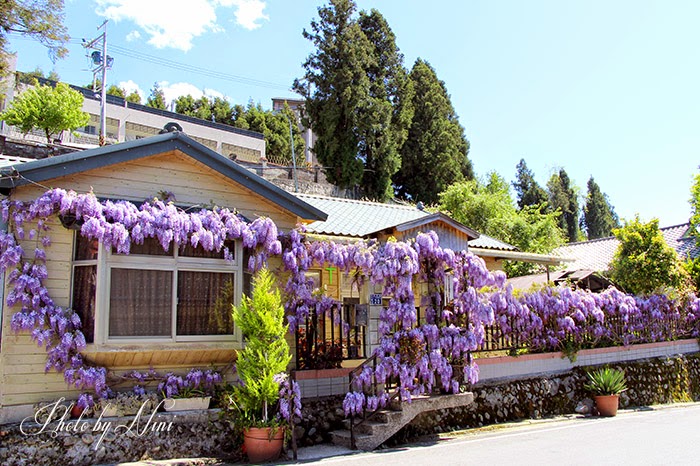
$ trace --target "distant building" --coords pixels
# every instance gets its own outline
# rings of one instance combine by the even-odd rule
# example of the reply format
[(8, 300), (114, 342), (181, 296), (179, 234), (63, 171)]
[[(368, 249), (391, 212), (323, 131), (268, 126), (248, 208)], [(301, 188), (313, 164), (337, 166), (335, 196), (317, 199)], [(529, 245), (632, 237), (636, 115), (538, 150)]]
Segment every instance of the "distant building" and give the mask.
[[(106, 128), (106, 143), (111, 144), (145, 138), (158, 134), (165, 125), (170, 122), (177, 123), (188, 136), (207, 147), (231, 159), (245, 162), (260, 163), (265, 156), (266, 143), (262, 134), (222, 124), (129, 102), (117, 96), (107, 95), (106, 108), (107, 121)], [(86, 126), (78, 129), (74, 132), (65, 131), (58, 138), (62, 144), (85, 148), (96, 147), (99, 142), (100, 112), (100, 96), (91, 89), (70, 85), (84, 96), (83, 111), (90, 113), (90, 120)], [(17, 129), (0, 121), (0, 134), (9, 137), (46, 142), (44, 135), (38, 131), (25, 136)], [(5, 85), (6, 97), (4, 102), (0, 100), (0, 111), (9, 104), (13, 99), (30, 85), (11, 86)], [(39, 79), (41, 84), (55, 84), (51, 80)]]
[[(299, 126), (302, 131), (302, 137), (305, 143), (304, 158), (307, 164), (313, 165), (317, 165), (317, 160), (314, 154), (313, 150), (316, 141), (316, 137), (311, 128), (307, 128), (302, 125)], [(279, 98), (272, 98), (272, 105), (273, 111), (281, 111), (284, 107), (285, 103), (295, 112), (301, 121), (301, 116), (302, 116), (305, 103), (305, 100), (301, 99)]]

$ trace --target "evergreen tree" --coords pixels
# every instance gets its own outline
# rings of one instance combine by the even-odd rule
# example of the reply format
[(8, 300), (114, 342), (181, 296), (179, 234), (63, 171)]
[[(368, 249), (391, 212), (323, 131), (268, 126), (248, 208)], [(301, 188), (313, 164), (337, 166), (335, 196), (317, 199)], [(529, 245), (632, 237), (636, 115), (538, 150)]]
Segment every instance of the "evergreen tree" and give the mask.
[(516, 180), (512, 184), (516, 192), (518, 208), (522, 209), (527, 206), (539, 206), (547, 203), (548, 199), (547, 192), (535, 181), (533, 172), (528, 168), (524, 159), (521, 159), (516, 168)]
[(454, 183), (474, 178), (472, 166), (468, 157), (469, 143), (465, 137), (463, 128), (459, 123), (444, 83), (439, 80), (434, 69), (425, 60), (417, 59), (409, 75), (413, 90), (413, 115), (406, 140), (401, 149), (401, 168), (394, 177), (394, 181), (398, 195), (427, 203), (437, 203), (438, 194)]
[(164, 110), (167, 108), (164, 92), (158, 83), (155, 83), (148, 98), (145, 105), (153, 108)]
[(621, 242), (610, 266), (610, 277), (626, 291), (635, 294), (648, 294), (665, 287), (670, 287), (682, 289), (688, 286), (690, 280), (675, 251), (667, 245), (658, 227), (658, 219), (653, 219), (647, 223), (642, 223), (637, 215), (634, 220), (625, 224), (622, 228), (613, 230), (614, 235)]
[(141, 98), (140, 94), (136, 91), (132, 91), (131, 93), (126, 96), (125, 100), (128, 102), (137, 104), (141, 104)]
[(406, 138), (411, 116), (411, 107), (405, 103), (411, 99), (406, 72), (403, 66), (403, 56), (396, 45), (394, 34), (383, 16), (375, 8), (368, 13), (360, 12), (358, 24), (372, 46), (372, 59), (366, 71), (369, 81), (369, 93), (368, 110), (364, 118), (360, 119), (358, 123), (359, 153), (364, 162), (365, 169), (362, 181), (363, 192), (366, 197), (382, 201), (394, 196), (390, 178), (399, 170), (401, 160), (399, 150)]
[(691, 205), (691, 215), (690, 219), (691, 229), (690, 233), (696, 237), (696, 240), (700, 242), (700, 173), (696, 173), (693, 178), (693, 183), (691, 187), (691, 196), (689, 201)]
[(565, 232), (569, 242), (573, 242), (578, 241), (580, 232), (578, 220), (579, 220), (579, 208), (576, 190), (572, 185), (570, 180), (566, 172), (562, 167), (559, 172), (552, 175), (547, 185), (551, 209), (559, 211), (559, 221), (561, 229)]
[(118, 97), (125, 98), (126, 94), (124, 90), (118, 86), (113, 84), (107, 88), (106, 93), (109, 95), (117, 96)]
[(608, 199), (607, 195), (601, 192), (600, 188), (591, 175), (587, 185), (588, 191), (584, 208), (584, 214), (583, 218), (586, 230), (588, 240), (611, 236), (613, 228), (620, 228), (619, 219)]
[(303, 64), (305, 71), (303, 78), (294, 80), (293, 89), (306, 98), (307, 126), (312, 127), (317, 137), (314, 149), (319, 162), (326, 168), (328, 181), (344, 188), (356, 186), (362, 181), (364, 165), (358, 154), (360, 140), (358, 129), (371, 111), (369, 95), (369, 78), (366, 71), (373, 57), (371, 44), (357, 22), (352, 17), (356, 7), (353, 0), (330, 0), (329, 5), (318, 8), (319, 19), (311, 21), (311, 31), (303, 30), (303, 37), (311, 41), (316, 49)]

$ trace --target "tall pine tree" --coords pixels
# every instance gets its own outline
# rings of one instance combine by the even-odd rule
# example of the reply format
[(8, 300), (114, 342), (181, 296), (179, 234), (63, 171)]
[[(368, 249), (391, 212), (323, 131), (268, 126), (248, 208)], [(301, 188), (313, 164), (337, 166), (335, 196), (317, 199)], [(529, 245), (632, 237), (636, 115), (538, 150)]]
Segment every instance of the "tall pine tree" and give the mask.
[(527, 206), (540, 206), (548, 201), (548, 197), (547, 192), (535, 181), (533, 172), (528, 168), (524, 159), (521, 159), (516, 168), (516, 180), (512, 184), (516, 192), (518, 208), (522, 209)]
[(369, 77), (366, 71), (373, 60), (372, 45), (353, 16), (356, 6), (352, 0), (330, 0), (329, 5), (318, 8), (319, 19), (311, 21), (311, 31), (303, 30), (303, 36), (312, 42), (316, 49), (303, 64), (305, 71), (303, 78), (294, 81), (293, 89), (305, 97), (307, 122), (317, 136), (314, 149), (319, 162), (326, 168), (326, 174), (329, 181), (344, 188), (359, 185), (363, 176), (364, 163), (358, 155), (360, 139), (357, 129), (367, 116), (371, 108), (369, 90), (370, 86)]
[(365, 169), (362, 181), (363, 193), (366, 197), (381, 201), (393, 196), (391, 178), (398, 171), (401, 161), (399, 150), (407, 137), (412, 111), (410, 104), (411, 97), (411, 88), (403, 64), (403, 56), (396, 45), (394, 34), (383, 16), (375, 8), (368, 13), (360, 12), (358, 24), (372, 46), (372, 59), (366, 71), (369, 79), (369, 105), (367, 113), (359, 122), (358, 132), (360, 157), (364, 160)]
[(587, 185), (588, 191), (584, 208), (584, 213), (583, 218), (586, 230), (588, 240), (611, 236), (613, 229), (620, 227), (619, 218), (615, 212), (606, 194), (602, 193), (599, 186), (591, 175)]
[(444, 82), (439, 80), (435, 71), (425, 60), (417, 59), (409, 75), (414, 91), (412, 102), (413, 116), (406, 141), (401, 150), (401, 168), (394, 177), (397, 193), (401, 196), (431, 204), (438, 202), (438, 194), (454, 183), (474, 178), (472, 166), (468, 157), (469, 145), (449, 97)]
[(562, 167), (559, 172), (552, 175), (547, 185), (551, 208), (560, 211), (560, 215), (559, 220), (560, 226), (564, 231), (569, 242), (573, 242), (578, 241), (580, 232), (578, 219), (579, 215), (579, 207), (576, 190), (572, 184), (565, 170)]

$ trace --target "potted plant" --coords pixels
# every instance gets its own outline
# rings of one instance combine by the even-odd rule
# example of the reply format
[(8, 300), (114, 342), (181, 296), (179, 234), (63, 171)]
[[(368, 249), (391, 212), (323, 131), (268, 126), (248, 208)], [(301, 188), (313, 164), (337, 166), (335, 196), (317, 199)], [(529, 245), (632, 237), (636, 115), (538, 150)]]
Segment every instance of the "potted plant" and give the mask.
[(625, 380), (625, 376), (623, 371), (607, 367), (588, 372), (587, 373), (588, 382), (585, 386), (585, 388), (592, 391), (595, 395), (596, 408), (601, 416), (616, 416), (619, 404), (619, 395), (627, 389)]
[(279, 291), (274, 285), (274, 278), (267, 269), (262, 269), (253, 277), (253, 286), (252, 297), (243, 296), (241, 305), (233, 308), (233, 318), (235, 323), (241, 330), (246, 342), (244, 349), (239, 353), (236, 364), (239, 383), (233, 387), (233, 392), (229, 398), (239, 414), (238, 422), (243, 428), (245, 450), (251, 462), (261, 462), (275, 460), (280, 454), (284, 439), (284, 419), (274, 412), (279, 398), (280, 384), (284, 379), (283, 375), (291, 359), (288, 343), (285, 339), (288, 327), (284, 323), (284, 312)]
[(175, 374), (171, 372), (165, 375), (165, 379), (158, 384), (158, 390), (162, 395), (164, 399), (163, 407), (167, 411), (203, 410), (207, 409), (216, 384), (222, 381), (222, 377), (220, 373), (214, 370), (191, 369), (184, 377)]

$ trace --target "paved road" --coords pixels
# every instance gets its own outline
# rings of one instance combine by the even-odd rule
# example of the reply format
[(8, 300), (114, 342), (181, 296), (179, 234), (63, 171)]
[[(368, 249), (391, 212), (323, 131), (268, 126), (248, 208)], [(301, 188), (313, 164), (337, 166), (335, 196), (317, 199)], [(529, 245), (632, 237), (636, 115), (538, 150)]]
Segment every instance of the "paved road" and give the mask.
[(575, 418), (567, 420), (469, 434), (428, 444), (415, 444), (401, 448), (321, 459), (309, 462), (327, 465), (365, 465), (400, 466), (427, 465), (443, 466), (450, 465), (641, 465), (700, 465), (700, 404), (688, 404), (675, 407), (668, 407), (638, 411), (623, 411), (615, 418)]

